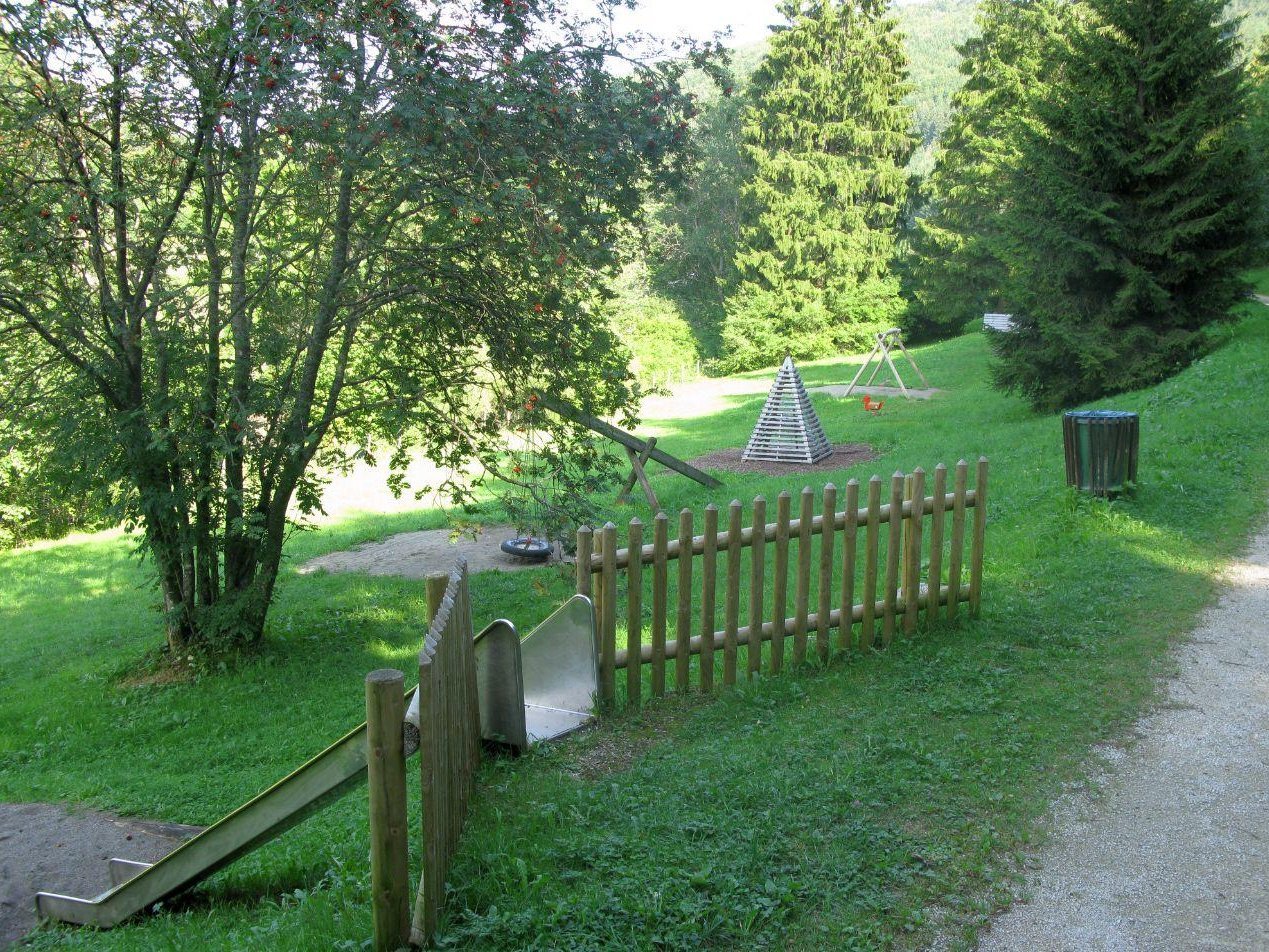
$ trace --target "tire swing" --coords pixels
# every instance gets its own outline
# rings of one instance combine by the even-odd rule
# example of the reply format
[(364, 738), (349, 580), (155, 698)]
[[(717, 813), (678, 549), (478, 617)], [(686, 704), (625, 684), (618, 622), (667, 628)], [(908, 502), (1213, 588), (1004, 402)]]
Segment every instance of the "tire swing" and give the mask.
[(554, 547), (547, 536), (547, 509), (543, 493), (554, 493), (555, 475), (549, 463), (541, 453), (542, 442), (535, 415), (539, 408), (537, 394), (531, 394), (524, 405), (523, 426), (518, 430), (525, 435), (511, 470), (524, 482), (521, 490), (513, 500), (520, 516), (517, 536), (500, 542), (501, 551), (515, 558), (530, 562), (544, 563), (554, 554)]

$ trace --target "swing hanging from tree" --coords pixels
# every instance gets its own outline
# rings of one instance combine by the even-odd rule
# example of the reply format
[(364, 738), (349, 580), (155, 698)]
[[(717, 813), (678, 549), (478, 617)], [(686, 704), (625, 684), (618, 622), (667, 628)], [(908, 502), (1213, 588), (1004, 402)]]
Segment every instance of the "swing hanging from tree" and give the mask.
[(515, 490), (504, 496), (504, 504), (514, 518), (518, 535), (500, 543), (501, 551), (516, 558), (533, 562), (545, 562), (554, 555), (555, 547), (549, 536), (551, 501), (555, 496), (559, 478), (558, 469), (549, 454), (544, 452), (544, 442), (537, 421), (540, 410), (538, 394), (531, 394), (523, 405), (522, 425), (515, 430), (524, 435), (518, 450), (514, 452), (511, 472), (515, 478)]

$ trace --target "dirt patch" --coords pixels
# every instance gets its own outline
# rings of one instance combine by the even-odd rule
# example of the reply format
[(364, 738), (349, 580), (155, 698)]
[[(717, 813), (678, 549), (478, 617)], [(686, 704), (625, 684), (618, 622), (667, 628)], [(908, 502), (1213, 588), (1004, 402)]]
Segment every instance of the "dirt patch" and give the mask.
[(92, 898), (109, 888), (108, 860), (113, 857), (153, 863), (200, 831), (201, 827), (143, 821), (90, 810), (79, 811), (57, 804), (0, 804), (0, 945), (7, 948), (36, 926), (35, 893), (42, 891)]
[(380, 542), (367, 543), (350, 550), (333, 553), (310, 560), (299, 567), (298, 572), (305, 574), (321, 570), (329, 572), (356, 572), (421, 579), (438, 572), (449, 573), (459, 556), (466, 557), (471, 574), (493, 570), (507, 572), (539, 567), (552, 563), (531, 562), (508, 555), (499, 548), (502, 541), (516, 537), (519, 533), (511, 525), (482, 526), (475, 538), (467, 534), (455, 537), (449, 528), (401, 533)]
[(690, 465), (707, 470), (719, 470), (736, 473), (754, 473), (775, 476), (790, 474), (819, 473), (840, 469), (877, 458), (871, 446), (860, 443), (834, 444), (832, 454), (815, 464), (809, 465), (801, 463), (784, 463), (765, 461), (746, 461), (741, 459), (743, 448), (719, 450), (690, 460)]

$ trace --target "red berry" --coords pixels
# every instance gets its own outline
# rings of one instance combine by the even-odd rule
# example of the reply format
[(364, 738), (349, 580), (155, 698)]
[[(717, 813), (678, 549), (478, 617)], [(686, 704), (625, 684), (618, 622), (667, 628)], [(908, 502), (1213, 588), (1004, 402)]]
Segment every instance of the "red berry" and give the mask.
[(541, 303), (535, 303), (533, 307), (535, 313), (542, 313), (543, 307)]
[(39, 213), (39, 217), (43, 219), (48, 219), (51, 215), (50, 210), (46, 208), (42, 208)]

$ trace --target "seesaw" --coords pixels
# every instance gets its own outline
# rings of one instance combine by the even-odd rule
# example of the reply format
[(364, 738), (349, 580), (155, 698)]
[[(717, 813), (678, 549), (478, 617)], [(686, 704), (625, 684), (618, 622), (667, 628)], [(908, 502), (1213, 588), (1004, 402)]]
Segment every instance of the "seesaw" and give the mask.
[[(41, 891), (35, 898), (40, 917), (108, 929), (140, 911), (184, 891), (259, 846), (265, 844), (344, 795), (366, 779), (368, 736), (364, 722), (280, 781), (152, 864), (117, 858), (107, 861), (111, 887), (91, 900)], [(522, 751), (534, 743), (559, 737), (589, 721), (598, 684), (594, 607), (587, 597), (575, 594), (521, 641), (513, 622), (503, 619), (493, 622), (474, 637), (482, 734), (486, 739)], [(403, 726), (407, 758), (418, 750), (419, 710), (416, 690), (410, 689)]]

